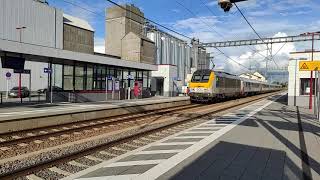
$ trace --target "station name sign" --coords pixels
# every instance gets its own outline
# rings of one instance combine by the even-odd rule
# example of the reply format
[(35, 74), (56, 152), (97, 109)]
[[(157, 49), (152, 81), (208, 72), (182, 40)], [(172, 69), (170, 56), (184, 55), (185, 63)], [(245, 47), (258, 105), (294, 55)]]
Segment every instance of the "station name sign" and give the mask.
[(320, 61), (318, 60), (314, 61), (300, 61), (299, 64), (299, 70), (302, 71), (320, 71)]
[(14, 69), (14, 73), (28, 74), (31, 74), (31, 70), (29, 69)]

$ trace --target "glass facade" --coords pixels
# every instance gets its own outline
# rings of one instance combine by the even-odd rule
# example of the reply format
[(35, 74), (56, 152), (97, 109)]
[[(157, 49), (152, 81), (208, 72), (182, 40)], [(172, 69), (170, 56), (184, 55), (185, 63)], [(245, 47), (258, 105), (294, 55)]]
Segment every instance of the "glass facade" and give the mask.
[(74, 90), (73, 87), (73, 73), (74, 71), (73, 66), (68, 65), (64, 65), (63, 68), (63, 90)]
[[(150, 84), (151, 79), (149, 71), (138, 70), (134, 69), (126, 69), (119, 67), (108, 66), (104, 65), (86, 64), (76, 64), (72, 65), (62, 64), (53, 64), (53, 76), (54, 78), (53, 85), (58, 87), (65, 91), (105, 91), (106, 88), (110, 89), (106, 83), (107, 77), (112, 77), (120, 82), (119, 85), (121, 90), (129, 87), (133, 88), (136, 80), (142, 82), (143, 88), (144, 90), (148, 88)], [(130, 79), (127, 78), (130, 77)]]

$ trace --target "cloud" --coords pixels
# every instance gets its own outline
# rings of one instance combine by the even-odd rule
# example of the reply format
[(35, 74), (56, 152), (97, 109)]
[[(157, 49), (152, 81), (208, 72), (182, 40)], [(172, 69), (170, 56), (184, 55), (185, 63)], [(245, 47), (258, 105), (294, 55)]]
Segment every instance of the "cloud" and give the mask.
[(209, 31), (211, 27), (215, 26), (218, 22), (219, 23), (218, 19), (214, 16), (202, 16), (200, 17), (190, 18), (177, 21), (174, 25), (174, 28), (180, 30), (189, 30), (194, 32), (195, 31), (201, 30), (204, 31)]
[(176, 13), (180, 13), (182, 11), (179, 9), (171, 9), (172, 12)]
[[(266, 65), (266, 58), (262, 56), (268, 56), (266, 55), (271, 53), (267, 51), (266, 46), (267, 45), (255, 45), (257, 46), (253, 46), (257, 51), (258, 52), (247, 51), (237, 56), (233, 55), (229, 57), (231, 58), (237, 62), (237, 63), (231, 61), (226, 59), (217, 60), (216, 62), (219, 64), (219, 68), (225, 70), (223, 71), (230, 72), (236, 74), (249, 70), (242, 67), (237, 64), (238, 63), (250, 69), (264, 69)], [(280, 43), (278, 44), (273, 44), (272, 49), (273, 55), (277, 54), (278, 55), (273, 57), (273, 60), (269, 59), (268, 62), (268, 67), (271, 68), (282, 68), (287, 66), (289, 60), (290, 54), (288, 53), (296, 51), (296, 46), (292, 43), (283, 44), (285, 43)], [(282, 32), (278, 32), (272, 37), (282, 37), (287, 36), (287, 34)], [(276, 64), (273, 62), (275, 60)], [(271, 48), (270, 46), (269, 44), (269, 48)], [(275, 65), (277, 64), (278, 66)]]
[(214, 6), (218, 4), (217, 1), (211, 1), (206, 4), (208, 6)]
[(98, 37), (94, 39), (94, 52), (101, 53), (105, 54), (105, 39), (103, 38)]

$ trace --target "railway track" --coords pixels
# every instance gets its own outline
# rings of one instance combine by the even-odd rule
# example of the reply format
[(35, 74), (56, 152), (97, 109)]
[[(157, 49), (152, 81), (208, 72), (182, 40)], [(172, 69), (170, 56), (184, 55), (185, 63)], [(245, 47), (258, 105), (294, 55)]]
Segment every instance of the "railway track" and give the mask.
[[(138, 123), (142, 124), (150, 119), (154, 119), (165, 116), (169, 116), (175, 113), (186, 110), (199, 108), (204, 105), (198, 105), (190, 104), (190, 105), (168, 108), (161, 109), (142, 113), (131, 114), (122, 116), (117, 116), (109, 118), (101, 119), (90, 120), (85, 122), (80, 122), (65, 124), (57, 126), (53, 126), (22, 131), (23, 132), (15, 132), (3, 134), (0, 135), (0, 150), (9, 152), (5, 154), (4, 153), (0, 154), (0, 159), (16, 155), (11, 151), (9, 150), (20, 149), (15, 151), (17, 153), (28, 152), (23, 150), (30, 144), (38, 144), (37, 148), (31, 150), (35, 150), (45, 148), (44, 144), (46, 140), (53, 141), (58, 141), (62, 139), (70, 138), (70, 136), (78, 136), (94, 132), (95, 135), (102, 133), (113, 131), (128, 126)], [(80, 137), (72, 139), (73, 141), (81, 139)], [(103, 132), (96, 132), (99, 130), (103, 130)], [(89, 135), (85, 137), (89, 137)]]
[[(212, 118), (212, 115), (255, 102), (271, 95), (276, 94), (274, 93), (267, 94), (244, 98), (239, 100), (234, 100), (211, 105), (203, 106), (200, 105), (188, 106), (188, 109), (178, 108), (169, 112), (180, 110), (180, 112), (189, 110), (189, 113), (185, 112), (182, 114), (185, 114), (180, 120), (169, 123), (168, 122), (150, 129), (138, 132), (134, 134), (116, 139), (113, 141), (77, 151), (72, 152), (58, 157), (49, 159), (36, 164), (31, 165), (16, 169), (10, 172), (4, 172), (0, 177), (0, 179), (11, 179), (18, 178), (25, 179), (25, 177), (21, 177), (31, 173), (36, 174), (41, 177), (47, 177), (45, 178), (56, 177), (52, 179), (58, 179), (68, 175), (68, 172), (62, 169), (68, 169), (72, 172), (77, 172), (95, 164), (95, 162), (101, 161), (112, 158), (118, 155), (139, 147), (162, 138), (166, 136), (206, 121), (206, 118)], [(58, 169), (49, 169), (58, 166)], [(85, 163), (82, 159), (85, 158)]]

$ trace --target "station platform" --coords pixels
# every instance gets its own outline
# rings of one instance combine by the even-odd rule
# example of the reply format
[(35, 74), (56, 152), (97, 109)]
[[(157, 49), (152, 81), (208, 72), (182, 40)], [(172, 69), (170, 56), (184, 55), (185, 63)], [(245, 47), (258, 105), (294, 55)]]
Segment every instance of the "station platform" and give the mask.
[(84, 103), (66, 103), (44, 104), (30, 105), (14, 107), (6, 107), (0, 108), (0, 133), (5, 133), (13, 131), (17, 131), (36, 128), (51, 126), (75, 122), (108, 117), (141, 112), (148, 110), (154, 110), (182, 105), (190, 104), (189, 97), (151, 97), (153, 98), (137, 99), (114, 101), (108, 101)]
[(206, 179), (235, 180), (255, 180), (259, 179), (268, 180), (277, 180), (320, 179), (320, 155), (319, 151), (320, 147), (320, 124), (308, 110), (295, 107), (289, 107), (286, 105), (287, 99), (287, 94), (281, 94), (266, 99), (202, 124), (125, 154), (87, 169), (65, 178), (64, 180), (76, 179), (79, 180), (127, 180), (158, 179), (162, 180), (166, 179), (183, 180)]

